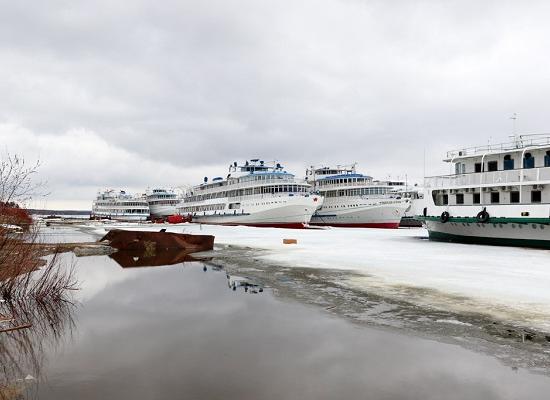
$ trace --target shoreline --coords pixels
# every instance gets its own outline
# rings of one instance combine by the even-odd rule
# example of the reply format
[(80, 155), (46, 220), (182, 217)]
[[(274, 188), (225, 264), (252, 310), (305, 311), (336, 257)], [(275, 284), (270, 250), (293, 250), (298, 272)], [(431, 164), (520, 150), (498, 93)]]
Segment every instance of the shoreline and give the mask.
[[(285, 247), (257, 241), (255, 247), (226, 243), (240, 241), (238, 237), (229, 240), (222, 235), (212, 252), (194, 253), (194, 257), (205, 257), (211, 260), (205, 262), (221, 266), (229, 273), (253, 279), (274, 290), (274, 295), (312, 305), (332, 314), (360, 325), (389, 329), (460, 346), (494, 356), (507, 365), (524, 368), (547, 375), (550, 375), (550, 331), (519, 321), (526, 316), (518, 314), (515, 319), (511, 317), (510, 310), (500, 310), (495, 306), (483, 313), (475, 299), (431, 288), (381, 282), (380, 277), (352, 268), (346, 269), (341, 265), (336, 268), (316, 268), (311, 266), (311, 258), (307, 263), (301, 258), (287, 256), (293, 253), (303, 251), (303, 237), (298, 240), (298, 246)], [(187, 233), (206, 233), (213, 228), (187, 225), (161, 226), (129, 225), (125, 228), (155, 230), (166, 227), (171, 231), (183, 230)], [(66, 227), (79, 230), (93, 236), (99, 236), (102, 225)], [(294, 232), (276, 230), (277, 237), (294, 236)], [(264, 229), (252, 231), (247, 227), (247, 232), (261, 236)], [(231, 234), (230, 228), (222, 228), (224, 235)], [(295, 259), (295, 264), (289, 264), (288, 259)], [(278, 261), (280, 254), (288, 254)]]

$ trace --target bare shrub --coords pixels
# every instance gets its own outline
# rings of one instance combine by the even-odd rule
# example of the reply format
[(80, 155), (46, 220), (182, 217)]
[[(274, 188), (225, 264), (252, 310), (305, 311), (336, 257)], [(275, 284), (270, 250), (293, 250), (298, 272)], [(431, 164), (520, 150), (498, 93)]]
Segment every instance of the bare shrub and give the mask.
[[(44, 346), (57, 344), (65, 332), (72, 329), (73, 323), (71, 313), (74, 306), (68, 292), (77, 288), (74, 270), (74, 265), (66, 266), (61, 264), (58, 250), (46, 258), (40, 243), (40, 231), (20, 205), (28, 201), (41, 185), (33, 183), (33, 177), (36, 173), (39, 163), (27, 165), (21, 157), (8, 155), (4, 160), (0, 160), (0, 301), (0, 341), (0, 400), (29, 397), (30, 381), (37, 381), (40, 377), (41, 366), (43, 362)], [(32, 379), (24, 379), (32, 374)]]
[[(47, 261), (42, 258), (43, 254), (39, 245), (40, 240), (39, 229), (34, 225), (28, 225), (28, 214), (20, 212), (19, 203), (23, 203), (29, 200), (43, 184), (34, 182), (33, 177), (37, 172), (39, 162), (29, 165), (21, 157), (8, 154), (0, 163), (0, 297), (9, 300), (14, 300), (33, 296), (37, 301), (56, 300), (62, 299), (64, 291), (76, 288), (73, 269), (62, 269), (59, 265), (59, 258), (57, 252)], [(21, 226), (26, 229), (18, 229), (17, 226)]]
[(37, 183), (31, 178), (37, 174), (40, 163), (39, 161), (33, 164), (29, 164), (21, 157), (17, 155), (12, 155), (8, 153), (4, 158), (0, 160), (0, 202), (6, 204), (13, 202), (23, 204), (32, 198), (32, 196), (37, 194), (37, 190), (45, 184)]

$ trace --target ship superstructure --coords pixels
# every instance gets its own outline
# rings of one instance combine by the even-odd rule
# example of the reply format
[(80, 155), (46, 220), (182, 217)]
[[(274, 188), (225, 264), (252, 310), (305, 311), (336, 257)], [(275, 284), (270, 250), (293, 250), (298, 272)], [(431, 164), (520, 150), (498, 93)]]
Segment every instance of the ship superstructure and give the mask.
[(150, 219), (150, 210), (147, 201), (143, 195), (134, 195), (126, 193), (124, 190), (118, 191), (110, 189), (104, 191), (98, 192), (96, 199), (93, 201), (91, 218), (104, 218), (125, 221), (144, 221)]
[(265, 227), (276, 227), (301, 228), (307, 225), (316, 209), (322, 204), (323, 198), (318, 195), (310, 193), (311, 187), (308, 183), (297, 180), (293, 174), (287, 172), (280, 163), (267, 163), (258, 159), (252, 159), (241, 165), (235, 162), (229, 166), (227, 177), (216, 177), (210, 181), (206, 177), (203, 183), (192, 188), (185, 193), (182, 204), (178, 208), (179, 213), (183, 215), (190, 215), (193, 222), (228, 225), (243, 225)]
[(347, 166), (327, 167), (316, 168), (312, 167), (306, 171), (306, 177), (314, 186), (314, 191), (325, 198), (323, 205), (316, 211), (311, 220), (312, 225), (347, 227), (398, 228), (401, 220), (410, 203), (408, 199), (403, 198), (394, 192), (393, 187), (386, 182), (377, 182), (370, 176), (357, 173), (355, 164)]
[(159, 218), (168, 217), (177, 213), (177, 207), (181, 201), (181, 196), (175, 191), (171, 189), (155, 188), (146, 192), (146, 197), (152, 217)]
[(511, 142), (463, 149), (448, 152), (444, 161), (452, 165), (455, 172), (449, 175), (426, 177), (424, 185), (425, 189), (424, 199), (420, 199), (419, 215), (416, 217), (425, 221), (431, 239), (472, 243), (483, 243), (501, 245), (522, 245), (540, 247), (550, 247), (550, 135), (516, 135)]

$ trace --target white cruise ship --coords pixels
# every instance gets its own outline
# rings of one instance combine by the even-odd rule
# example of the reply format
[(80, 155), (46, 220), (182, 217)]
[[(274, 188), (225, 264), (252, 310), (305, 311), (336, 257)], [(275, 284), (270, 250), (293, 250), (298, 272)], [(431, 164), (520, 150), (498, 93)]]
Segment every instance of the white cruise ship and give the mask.
[(313, 216), (309, 224), (313, 225), (347, 227), (398, 228), (405, 211), (411, 206), (409, 200), (393, 193), (393, 187), (386, 182), (375, 182), (372, 177), (363, 175), (356, 172), (355, 164), (348, 166), (339, 166), (335, 168), (326, 167), (318, 168), (312, 167), (306, 171), (306, 179), (313, 183), (315, 192), (324, 197), (324, 203)]
[(410, 205), (405, 212), (401, 220), (400, 227), (422, 227), (422, 222), (415, 219), (415, 211), (412, 206), (413, 202), (423, 197), (424, 193), (423, 188), (418, 186), (417, 184), (411, 185), (405, 181), (401, 181), (387, 181), (386, 183), (392, 187), (391, 193), (398, 198), (408, 199), (410, 204)]
[(429, 232), (430, 239), (471, 243), (480, 243), (500, 245), (515, 245), (550, 248), (550, 136), (538, 135), (515, 135), (512, 142), (464, 149), (448, 152), (444, 161), (453, 165), (455, 174), (425, 178), (425, 196), (419, 202), (417, 219), (423, 219)]
[(150, 210), (146, 199), (142, 196), (136, 196), (128, 194), (124, 191), (117, 192), (113, 190), (107, 190), (99, 193), (93, 202), (91, 218), (102, 218), (125, 221), (144, 221), (149, 219), (150, 215)]
[(146, 198), (149, 205), (150, 211), (152, 217), (162, 218), (177, 214), (177, 206), (181, 203), (181, 198), (174, 190), (170, 190), (159, 188), (151, 190), (147, 190), (146, 194)]
[(254, 158), (243, 165), (235, 163), (230, 165), (227, 178), (216, 177), (210, 183), (206, 177), (203, 184), (193, 187), (184, 195), (183, 202), (179, 208), (179, 213), (185, 216), (190, 215), (193, 222), (227, 225), (242, 225), (264, 227), (304, 228), (310, 221), (311, 217), (317, 208), (322, 204), (323, 197), (310, 193), (311, 186), (304, 182), (298, 182), (293, 174), (286, 172), (279, 163), (269, 166), (262, 161)]

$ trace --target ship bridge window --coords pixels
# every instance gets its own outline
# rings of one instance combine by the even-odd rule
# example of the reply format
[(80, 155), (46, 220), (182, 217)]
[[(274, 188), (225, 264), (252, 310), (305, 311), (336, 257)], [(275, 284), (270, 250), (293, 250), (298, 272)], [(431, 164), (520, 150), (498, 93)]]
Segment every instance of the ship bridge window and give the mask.
[(535, 159), (532, 155), (531, 153), (525, 153), (523, 161), (523, 168), (527, 169), (534, 168), (535, 164)]
[(498, 169), (498, 161), (490, 161), (487, 163), (487, 167), (488, 171), (497, 171)]
[(548, 151), (546, 151), (546, 153), (544, 157), (544, 166), (546, 167), (550, 167), (550, 150)]
[(504, 170), (513, 170), (514, 168), (514, 161), (511, 156), (512, 155), (505, 155), (504, 158), (504, 162), (503, 164)]
[[(466, 167), (465, 163), (456, 163), (455, 166), (455, 174), (464, 174), (465, 172)], [(404, 183), (398, 183), (398, 185), (402, 185)]]
[(475, 163), (475, 172), (478, 173), (482, 172), (482, 164), (480, 163)]

